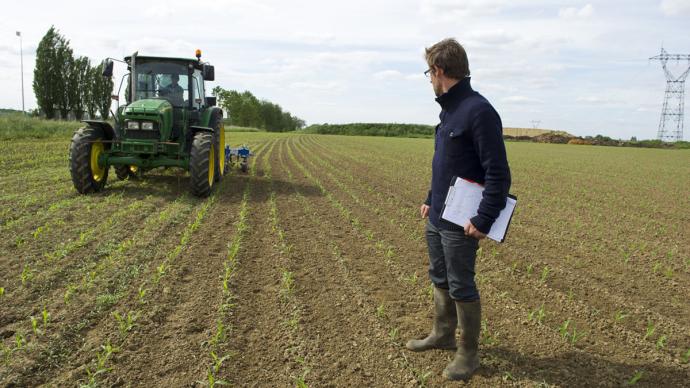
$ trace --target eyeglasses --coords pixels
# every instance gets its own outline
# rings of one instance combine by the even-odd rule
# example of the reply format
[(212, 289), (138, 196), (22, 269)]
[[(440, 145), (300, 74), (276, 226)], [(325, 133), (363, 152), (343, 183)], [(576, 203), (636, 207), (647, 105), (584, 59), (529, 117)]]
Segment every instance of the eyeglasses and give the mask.
[(425, 77), (429, 78), (431, 75), (433, 70), (434, 69), (430, 68), (425, 71), (424, 72)]

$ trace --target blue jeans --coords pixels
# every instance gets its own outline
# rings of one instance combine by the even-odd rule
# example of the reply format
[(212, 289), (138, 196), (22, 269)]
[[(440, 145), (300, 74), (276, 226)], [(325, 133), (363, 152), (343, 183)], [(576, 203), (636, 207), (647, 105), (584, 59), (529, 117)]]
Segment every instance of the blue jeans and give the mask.
[(429, 254), (429, 277), (435, 286), (442, 289), (448, 289), (451, 298), (458, 301), (467, 302), (479, 300), (480, 296), (474, 279), (476, 255), (479, 244), (477, 239), (465, 235), (463, 230), (454, 231), (439, 229), (428, 221), (425, 230)]

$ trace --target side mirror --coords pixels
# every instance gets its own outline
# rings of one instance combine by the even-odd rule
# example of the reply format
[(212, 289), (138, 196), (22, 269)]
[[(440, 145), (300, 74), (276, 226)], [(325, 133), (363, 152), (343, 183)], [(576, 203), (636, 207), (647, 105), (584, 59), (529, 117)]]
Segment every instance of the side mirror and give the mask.
[(103, 71), (102, 75), (109, 78), (112, 77), (113, 73), (113, 69), (114, 63), (111, 59), (105, 59), (103, 63)]
[(210, 97), (205, 97), (206, 102), (206, 106), (216, 106), (217, 102), (217, 98), (214, 96)]
[(214, 81), (215, 77), (214, 70), (214, 66), (204, 64), (202, 70), (203, 79), (206, 81)]

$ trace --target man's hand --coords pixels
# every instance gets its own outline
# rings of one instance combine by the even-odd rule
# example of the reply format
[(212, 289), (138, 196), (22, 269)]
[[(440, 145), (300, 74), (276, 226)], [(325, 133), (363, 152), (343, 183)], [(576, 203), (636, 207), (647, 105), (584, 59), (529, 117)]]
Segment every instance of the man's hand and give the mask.
[(480, 240), (486, 237), (486, 234), (483, 233), (476, 229), (474, 225), (470, 222), (468, 222), (464, 227), (465, 235), (473, 237), (477, 239), (478, 240)]
[(427, 204), (422, 204), (420, 208), (420, 212), (421, 218), (425, 218), (427, 217), (429, 212), (430, 206), (426, 205)]

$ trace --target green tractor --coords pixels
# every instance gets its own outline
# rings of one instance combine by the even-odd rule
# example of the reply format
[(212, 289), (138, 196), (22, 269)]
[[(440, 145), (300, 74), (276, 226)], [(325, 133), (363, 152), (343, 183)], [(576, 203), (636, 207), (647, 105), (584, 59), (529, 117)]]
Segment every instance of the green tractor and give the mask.
[[(111, 165), (119, 179), (128, 179), (140, 176), (144, 171), (159, 167), (178, 167), (190, 172), (190, 190), (195, 196), (204, 197), (209, 195), (213, 187), (223, 176), (225, 167), (225, 135), (222, 110), (216, 106), (216, 97), (206, 97), (204, 81), (214, 81), (214, 67), (201, 61), (201, 52), (197, 50), (195, 59), (140, 56), (135, 53), (121, 61), (127, 65), (129, 73), (124, 76), (120, 86), (127, 79), (125, 95), (127, 103), (116, 108), (114, 129), (109, 122), (96, 120), (84, 120), (86, 126), (76, 131), (71, 142), (69, 154), (69, 167), (74, 186), (78, 192), (84, 194), (101, 191), (105, 187)], [(113, 77), (113, 59), (105, 59), (102, 76)]]

